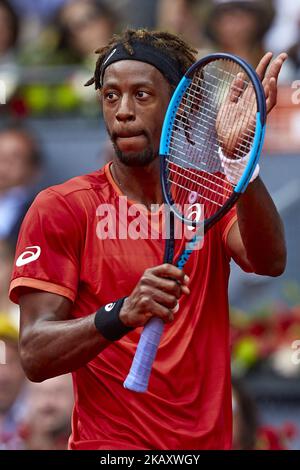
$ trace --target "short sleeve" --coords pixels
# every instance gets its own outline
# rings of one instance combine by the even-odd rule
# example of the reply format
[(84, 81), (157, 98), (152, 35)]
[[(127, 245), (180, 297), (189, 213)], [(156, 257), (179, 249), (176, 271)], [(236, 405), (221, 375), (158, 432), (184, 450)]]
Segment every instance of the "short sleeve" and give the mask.
[(21, 227), (18, 239), (9, 295), (13, 302), (18, 303), (20, 292), (27, 288), (35, 289), (57, 294), (69, 298), (72, 302), (76, 298), (79, 279), (81, 235), (80, 228), (72, 209), (65, 198), (50, 188), (41, 192), (35, 200), (26, 215)]

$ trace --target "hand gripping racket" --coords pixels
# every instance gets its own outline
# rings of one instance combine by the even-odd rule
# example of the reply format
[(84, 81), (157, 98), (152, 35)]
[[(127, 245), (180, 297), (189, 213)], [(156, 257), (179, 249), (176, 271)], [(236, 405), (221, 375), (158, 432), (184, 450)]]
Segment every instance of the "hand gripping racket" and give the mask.
[[(165, 201), (170, 207), (173, 214), (185, 223), (191, 225), (191, 219), (187, 219), (182, 209), (187, 204), (200, 203), (204, 209), (204, 234), (225, 215), (245, 190), (257, 165), (264, 139), (266, 116), (266, 102), (262, 84), (255, 71), (243, 60), (233, 55), (220, 53), (207, 56), (192, 65), (178, 85), (170, 102), (163, 125), (160, 144), (161, 182)], [(164, 323), (158, 318), (152, 318), (144, 327), (130, 371), (124, 383), (125, 388), (138, 392), (146, 392), (152, 367), (163, 331)], [(175, 263), (182, 270), (188, 260), (199, 237), (197, 232), (193, 239), (185, 245), (184, 251)], [(173, 263), (174, 243), (172, 232), (166, 244), (165, 261)]]

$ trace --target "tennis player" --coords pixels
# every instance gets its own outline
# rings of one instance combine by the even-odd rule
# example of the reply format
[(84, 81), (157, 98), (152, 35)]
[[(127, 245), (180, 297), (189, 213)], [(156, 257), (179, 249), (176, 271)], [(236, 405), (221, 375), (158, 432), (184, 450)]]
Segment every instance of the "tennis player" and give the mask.
[[(147, 219), (150, 215), (151, 204), (161, 204), (163, 200), (160, 186), (158, 149), (163, 120), (172, 93), (184, 72), (195, 60), (195, 51), (177, 37), (167, 33), (138, 30), (115, 36), (106, 47), (100, 49), (94, 76), (88, 83), (94, 83), (99, 93), (106, 127), (115, 148), (113, 161), (100, 170), (47, 189), (39, 194), (27, 214), (20, 233), (9, 297), (21, 307), (20, 352), (23, 366), (29, 379), (37, 382), (72, 371), (75, 394), (72, 431), (69, 443), (69, 449), (230, 449), (232, 441), (231, 387), (228, 306), (228, 289), (229, 265), (232, 258), (246, 271), (272, 276), (279, 276), (285, 268), (286, 252), (282, 223), (271, 198), (258, 175), (234, 208), (208, 232), (202, 249), (194, 252), (187, 264), (184, 273), (172, 265), (163, 264), (165, 241), (161, 233), (156, 237), (105, 236), (101, 216), (103, 207), (123, 225), (132, 222), (135, 202), (143, 205), (142, 216)], [(166, 326), (153, 369), (147, 394), (138, 394), (125, 389), (122, 385), (130, 367), (142, 327), (153, 315), (162, 318)], [(257, 70), (265, 86), (268, 112), (276, 103), (277, 79), (286, 55), (281, 53), (271, 64), (271, 53), (261, 59)], [(119, 202), (124, 196), (128, 198), (126, 216)], [(176, 253), (181, 253), (183, 240), (176, 240)], [(180, 313), (174, 314), (180, 298)]]

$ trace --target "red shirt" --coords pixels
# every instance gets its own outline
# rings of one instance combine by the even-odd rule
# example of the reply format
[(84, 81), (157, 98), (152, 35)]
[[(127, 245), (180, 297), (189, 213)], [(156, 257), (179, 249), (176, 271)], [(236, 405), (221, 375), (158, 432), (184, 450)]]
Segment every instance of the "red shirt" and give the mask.
[[(130, 368), (141, 331), (140, 327), (112, 344), (86, 365), (73, 373), (75, 396), (72, 433), (69, 446), (73, 449), (231, 449), (232, 420), (231, 413), (231, 386), (228, 311), (228, 284), (230, 259), (226, 251), (226, 237), (236, 218), (234, 210), (232, 210), (206, 234), (203, 248), (192, 254), (184, 270), (190, 277), (191, 294), (180, 299), (180, 308), (173, 323), (166, 326), (151, 375), (148, 393), (139, 394), (123, 389), (123, 382)], [(101, 306), (131, 293), (145, 269), (162, 263), (165, 243), (164, 239), (102, 239), (98, 237), (100, 231), (99, 204), (110, 203), (119, 211), (120, 189), (116, 186), (107, 167), (88, 175), (77, 177), (63, 184), (49, 188), (39, 194), (27, 214), (20, 232), (16, 253), (16, 262), (10, 289), (10, 298), (18, 303), (19, 288), (25, 286), (65, 296), (73, 302), (72, 317), (77, 318), (92, 314)], [(184, 241), (177, 240), (176, 253), (181, 251)], [(26, 262), (25, 251), (32, 253)]]

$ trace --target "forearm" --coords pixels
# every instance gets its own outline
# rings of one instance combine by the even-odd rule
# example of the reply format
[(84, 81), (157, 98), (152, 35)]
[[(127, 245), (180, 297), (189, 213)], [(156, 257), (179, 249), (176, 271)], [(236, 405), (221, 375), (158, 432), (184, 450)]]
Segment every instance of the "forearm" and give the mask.
[(41, 381), (59, 375), (71, 372), (83, 366), (93, 359), (111, 343), (102, 336), (96, 328), (94, 324), (95, 313), (86, 317), (78, 319), (69, 319), (65, 321), (49, 320), (45, 317), (30, 326), (23, 328), (20, 343), (20, 352), (23, 367), (29, 379), (33, 381)]
[(255, 273), (276, 276), (282, 274), (286, 263), (286, 250), (283, 224), (273, 201), (262, 180), (258, 177), (254, 182), (249, 185), (246, 191), (240, 198), (237, 204), (238, 223), (241, 236), (246, 252), (247, 257)]

